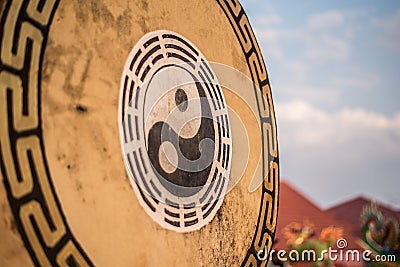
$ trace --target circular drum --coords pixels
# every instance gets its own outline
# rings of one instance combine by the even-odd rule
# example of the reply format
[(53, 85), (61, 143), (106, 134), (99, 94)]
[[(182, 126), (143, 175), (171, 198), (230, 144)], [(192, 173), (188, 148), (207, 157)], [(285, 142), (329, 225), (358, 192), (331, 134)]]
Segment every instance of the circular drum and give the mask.
[(110, 1), (7, 0), (1, 2), (0, 115), (1, 178), (0, 195), (1, 214), (0, 227), (0, 266), (265, 266), (272, 244), (276, 226), (279, 188), (279, 167), (275, 117), (268, 77), (261, 53), (245, 12), (237, 1), (200, 1), (172, 0)]

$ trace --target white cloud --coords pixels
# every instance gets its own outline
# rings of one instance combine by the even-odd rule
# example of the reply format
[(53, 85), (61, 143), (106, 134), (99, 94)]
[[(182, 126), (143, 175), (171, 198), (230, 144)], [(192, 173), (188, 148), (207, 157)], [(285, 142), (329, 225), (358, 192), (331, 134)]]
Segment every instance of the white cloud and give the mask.
[(307, 59), (314, 61), (320, 61), (341, 60), (345, 60), (349, 57), (350, 51), (350, 47), (346, 39), (336, 36), (328, 34), (310, 34), (306, 32), (307, 37), (305, 37), (307, 44), (307, 49), (305, 53)]
[(296, 60), (288, 60), (282, 63), (282, 66), (284, 70), (284, 75), (275, 75), (273, 68), (270, 72), (270, 81), (274, 92), (276, 92), (276, 96), (283, 101), (301, 100), (311, 103), (317, 103), (329, 107), (329, 108), (338, 106), (340, 103), (341, 91), (339, 90), (341, 85), (330, 82), (326, 82), (323, 86), (314, 86), (309, 83), (310, 80), (315, 80), (315, 77), (309, 77), (310, 70), (304, 61)]
[(325, 31), (330, 28), (334, 28), (340, 26), (344, 23), (344, 16), (341, 12), (335, 11), (329, 11), (327, 12), (321, 13), (313, 15), (308, 18), (306, 23), (307, 27), (307, 28), (316, 30), (321, 31)]
[[(330, 108), (340, 105), (341, 94), (337, 87), (317, 87), (311, 86), (301, 82), (299, 82), (295, 79), (288, 81), (282, 81), (278, 84), (279, 83), (275, 84), (274, 80), (271, 77), (271, 85), (273, 90), (276, 91), (279, 98), (288, 101), (297, 100), (309, 102), (313, 103), (317, 103), (322, 106)], [(287, 75), (290, 76), (290, 74)]]
[(282, 23), (283, 21), (281, 17), (275, 12), (274, 13), (270, 11), (268, 14), (265, 14), (255, 17), (256, 24), (259, 25), (265, 25), (263, 26), (270, 25), (278, 25)]
[(306, 22), (300, 30), (302, 37), (307, 45), (305, 53), (306, 57), (311, 60), (316, 61), (343, 60), (347, 59), (350, 53), (349, 36), (342, 30), (350, 27), (345, 22), (345, 16), (343, 13), (336, 11), (330, 11), (322, 13), (316, 14), (309, 17)]
[(283, 27), (284, 23), (283, 19), (278, 15), (273, 13), (269, 13), (262, 16), (255, 17), (254, 21), (256, 35), (260, 40), (261, 45), (269, 57), (281, 58), (285, 56), (282, 47), (289, 45), (295, 47), (298, 52), (298, 55), (305, 59), (317, 62), (323, 62), (333, 60), (344, 60), (349, 57), (350, 51), (349, 38), (351, 38), (351, 28), (349, 24), (346, 24), (346, 15), (338, 11), (332, 11), (312, 15), (308, 17), (304, 23), (296, 27), (287, 28)]
[(390, 196), (393, 202), (388, 204), (399, 205), (398, 187), (394, 187), (398, 182), (398, 173), (400, 173), (400, 113), (390, 117), (363, 109), (354, 109), (344, 108), (331, 113), (322, 110), (304, 101), (276, 103), (276, 111), (279, 133), (281, 156), (282, 176), (287, 177), (301, 188), (305, 189), (320, 203), (333, 203), (341, 198), (356, 194), (366, 194), (383, 200)]
[(292, 61), (287, 61), (286, 66), (286, 68), (290, 77), (290, 80), (293, 80), (297, 82), (298, 83), (303, 83), (306, 79), (306, 71), (307, 67), (306, 67), (304, 62), (297, 60), (290, 60)]
[(340, 150), (353, 147), (351, 153), (359, 155), (372, 150), (383, 155), (395, 155), (400, 157), (400, 112), (392, 118), (373, 112), (362, 109), (354, 109), (344, 108), (338, 111), (331, 113), (319, 109), (304, 101), (291, 101), (293, 102), (277, 103), (277, 116), (282, 129), (280, 133), (283, 140), (283, 146), (289, 146), (304, 148), (315, 148), (319, 149), (329, 147), (330, 150)]
[(346, 76), (334, 77), (333, 78), (331, 82), (334, 86), (349, 89), (361, 89), (363, 90), (374, 89), (379, 85), (381, 81), (380, 77), (377, 73), (373, 73), (369, 71), (363, 70), (365, 71), (353, 71), (349, 70)]

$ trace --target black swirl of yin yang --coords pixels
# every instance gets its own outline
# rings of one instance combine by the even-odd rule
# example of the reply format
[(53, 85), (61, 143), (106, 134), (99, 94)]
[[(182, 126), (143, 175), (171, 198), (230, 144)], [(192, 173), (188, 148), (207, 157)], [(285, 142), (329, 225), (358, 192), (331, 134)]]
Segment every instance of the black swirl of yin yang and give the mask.
[(119, 127), (124, 160), (131, 184), (140, 203), (148, 215), (161, 226), (179, 232), (185, 232), (197, 230), (212, 220), (221, 205), (228, 186), (232, 152), (228, 112), (223, 93), (217, 78), (210, 65), (200, 51), (188, 40), (179, 34), (169, 31), (154, 31), (143, 36), (133, 48), (126, 62), (121, 80), (119, 110)]
[[(200, 118), (189, 117), (189, 120), (200, 120), (200, 124), (195, 134), (191, 138), (186, 138), (179, 135), (168, 122), (162, 121), (156, 122), (150, 129), (147, 140), (148, 143), (147, 150), (152, 166), (162, 185), (173, 194), (177, 196), (184, 197), (190, 196), (198, 192), (206, 184), (210, 174), (215, 150), (215, 138), (214, 123), (212, 119), (211, 109), (206, 99), (206, 95), (201, 83), (195, 82), (199, 97), (200, 104), (197, 108), (201, 109)], [(180, 120), (181, 123), (185, 123), (179, 113), (183, 113), (188, 111), (188, 106), (198, 102), (188, 100), (188, 96), (184, 89), (178, 88), (175, 92), (175, 107), (172, 113), (178, 113), (175, 119)], [(172, 144), (174, 150), (172, 152), (177, 154), (177, 160), (176, 164), (169, 162), (172, 159), (165, 158), (174, 170), (170, 172), (161, 166), (160, 158), (160, 154), (166, 153), (162, 146), (165, 141)], [(163, 106), (163, 100), (158, 103)]]

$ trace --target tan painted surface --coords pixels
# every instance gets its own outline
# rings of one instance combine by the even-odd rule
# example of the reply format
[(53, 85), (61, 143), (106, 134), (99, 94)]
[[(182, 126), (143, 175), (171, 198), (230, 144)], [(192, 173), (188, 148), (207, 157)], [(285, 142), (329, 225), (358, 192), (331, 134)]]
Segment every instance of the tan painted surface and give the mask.
[[(61, 1), (52, 23), (45, 54), (42, 75), (42, 113), (45, 149), (54, 185), (63, 210), (73, 234), (96, 266), (237, 266), (242, 262), (255, 232), (260, 206), (261, 188), (251, 194), (247, 191), (260, 154), (261, 138), (257, 121), (246, 108), (241, 109), (242, 101), (235, 95), (225, 90), (225, 97), (228, 105), (236, 107), (235, 111), (242, 114), (246, 126), (251, 128), (251, 163), (236, 187), (225, 197), (223, 205), (212, 222), (196, 232), (181, 234), (163, 229), (148, 216), (139, 204), (129, 182), (122, 159), (117, 120), (119, 85), (123, 66), (132, 47), (146, 32), (164, 29), (172, 30), (184, 36), (196, 45), (209, 61), (230, 65), (249, 76), (249, 71), (239, 43), (226, 16), (215, 1), (171, 0), (164, 4), (160, 1), (95, 0), (91, 1)], [(32, 264), (12, 220), (3, 186), (0, 186), (0, 208), (2, 213), (0, 223), (0, 266), (28, 266)], [(233, 165), (239, 151), (235, 151), (235, 144), (248, 141), (233, 135)], [(85, 107), (83, 112), (77, 107)]]

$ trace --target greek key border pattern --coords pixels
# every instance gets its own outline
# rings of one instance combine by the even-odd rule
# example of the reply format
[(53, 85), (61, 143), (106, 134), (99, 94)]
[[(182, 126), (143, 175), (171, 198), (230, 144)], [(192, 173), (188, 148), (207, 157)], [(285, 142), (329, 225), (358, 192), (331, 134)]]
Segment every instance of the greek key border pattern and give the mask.
[(40, 99), (41, 93), (41, 68), (50, 25), (59, 1), (55, 0), (41, 1), (36, 0), (30, 1), (7, 1), (0, 26), (1, 46), (0, 69), (0, 164), (7, 195), (15, 221), (24, 243), (33, 261), (36, 266), (94, 266), (70, 231), (52, 183), (46, 158), (42, 136)]
[(241, 4), (236, 0), (216, 0), (227, 17), (236, 35), (241, 46), (251, 73), (251, 78), (258, 88), (254, 87), (254, 92), (257, 98), (262, 134), (262, 155), (264, 159), (263, 174), (264, 180), (262, 186), (262, 192), (259, 216), (254, 236), (252, 242), (242, 263), (242, 266), (265, 266), (268, 261), (259, 261), (257, 257), (257, 252), (266, 247), (269, 253), (271, 249), (275, 233), (277, 219), (279, 195), (279, 164), (276, 123), (271, 92), (266, 67), (259, 47), (247, 17)]

